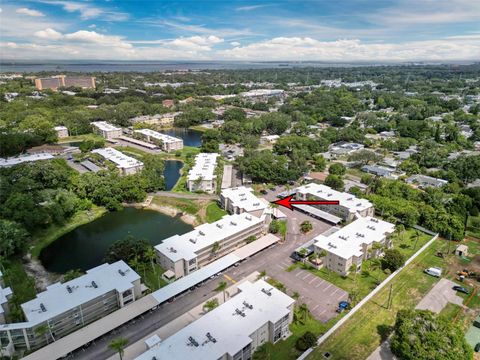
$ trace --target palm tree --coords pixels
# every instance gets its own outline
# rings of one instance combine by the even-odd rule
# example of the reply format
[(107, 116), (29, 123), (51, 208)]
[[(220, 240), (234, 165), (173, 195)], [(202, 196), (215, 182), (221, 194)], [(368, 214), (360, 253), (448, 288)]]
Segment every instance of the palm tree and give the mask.
[(215, 254), (219, 251), (220, 247), (220, 244), (217, 242), (219, 241), (213, 243), (211, 252), (214, 254)]
[(208, 301), (204, 303), (203, 310), (207, 312), (208, 312), (214, 309), (219, 306), (218, 299), (214, 298), (214, 299)]
[(223, 297), (224, 303), (226, 300), (226, 291), (225, 291), (228, 285), (227, 282), (223, 281), (221, 282), (220, 282), (215, 290), (215, 291), (220, 292), (220, 291), (223, 292)]
[(262, 270), (257, 277), (257, 280), (261, 279), (264, 280), (267, 274), (265, 270)]
[(139, 263), (138, 256), (135, 256), (135, 257), (129, 260), (128, 262), (129, 266), (133, 268), (136, 271), (138, 271)]
[(152, 269), (153, 272), (156, 273), (156, 269), (154, 265), (154, 261), (156, 258), (156, 253), (153, 247), (150, 247), (146, 249), (145, 253), (145, 257), (150, 261)]
[(304, 233), (308, 233), (309, 232), (313, 229), (313, 225), (309, 221), (305, 220), (307, 221), (303, 221), (300, 226), (300, 230)]
[(304, 322), (306, 322), (306, 321), (308, 317), (310, 312), (309, 311), (307, 304), (303, 303), (298, 308), (302, 316)]
[(300, 298), (300, 294), (296, 291), (294, 293), (293, 291), (292, 297), (293, 299), (298, 300)]
[(43, 324), (35, 328), (35, 332), (39, 337), (44, 336), (48, 345), (49, 343), (48, 332), (49, 328), (47, 324)]
[(123, 359), (124, 351), (124, 349), (128, 343), (128, 339), (122, 338), (116, 338), (111, 341), (108, 346), (109, 348), (118, 352), (120, 359), (121, 360)]

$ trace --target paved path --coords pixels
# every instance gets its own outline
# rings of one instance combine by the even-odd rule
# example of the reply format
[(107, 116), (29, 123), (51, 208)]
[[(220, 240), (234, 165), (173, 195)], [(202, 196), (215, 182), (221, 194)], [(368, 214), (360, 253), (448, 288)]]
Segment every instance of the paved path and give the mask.
[(442, 278), (424, 297), (419, 303), (416, 307), (416, 309), (425, 310), (429, 310), (435, 313), (440, 313), (447, 304), (450, 303), (456, 304), (463, 307), (463, 298), (457, 295), (456, 291), (451, 288), (457, 284), (450, 280)]

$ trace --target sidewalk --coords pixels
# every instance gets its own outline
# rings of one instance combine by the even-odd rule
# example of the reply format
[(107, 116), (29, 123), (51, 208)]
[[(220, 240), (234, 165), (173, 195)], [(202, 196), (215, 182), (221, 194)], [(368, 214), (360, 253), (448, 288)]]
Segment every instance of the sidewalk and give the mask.
[[(223, 304), (223, 293), (221, 292), (209, 298), (205, 299), (203, 303), (197, 306), (171, 322), (144, 337), (140, 340), (128, 346), (124, 351), (123, 360), (132, 360), (147, 350), (145, 340), (155, 335), (157, 335), (163, 340), (174, 334), (199, 318), (205, 314), (203, 310), (203, 304), (208, 301), (215, 298), (218, 300), (219, 304)], [(226, 289), (226, 300), (238, 293), (238, 285), (248, 280), (252, 281), (256, 281), (257, 277), (260, 274), (256, 271)], [(118, 360), (119, 358), (118, 354), (115, 354), (106, 360)]]

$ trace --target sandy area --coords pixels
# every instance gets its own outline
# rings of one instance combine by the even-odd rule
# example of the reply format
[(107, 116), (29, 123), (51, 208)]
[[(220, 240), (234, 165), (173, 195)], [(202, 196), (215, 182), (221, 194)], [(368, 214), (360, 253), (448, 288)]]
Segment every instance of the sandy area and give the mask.
[(180, 219), (184, 222), (193, 226), (199, 225), (197, 218), (193, 215), (183, 212), (175, 207), (164, 205), (159, 205), (151, 203), (151, 204), (145, 207), (141, 206), (141, 204), (137, 204), (129, 205), (137, 208), (146, 209), (150, 210), (157, 211), (166, 215), (173, 217), (180, 215)]

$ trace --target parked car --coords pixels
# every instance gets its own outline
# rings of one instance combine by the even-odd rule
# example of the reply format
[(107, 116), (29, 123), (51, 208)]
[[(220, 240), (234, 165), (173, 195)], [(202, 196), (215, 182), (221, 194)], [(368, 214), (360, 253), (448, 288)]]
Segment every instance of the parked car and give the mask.
[(260, 193), (264, 195), (268, 194), (268, 191), (264, 189), (263, 189), (259, 191), (261, 192)]
[(441, 277), (442, 271), (442, 269), (436, 267), (432, 267), (424, 270), (425, 273), (435, 277)]
[(338, 307), (336, 311), (337, 313), (341, 313), (349, 308), (350, 306), (349, 302), (345, 301), (340, 301)]
[(302, 257), (301, 258), (295, 250), (290, 256), (290, 258), (296, 261), (301, 261), (303, 260)]
[(453, 290), (466, 294), (469, 294), (470, 293), (469, 290), (461, 286), (453, 286)]

